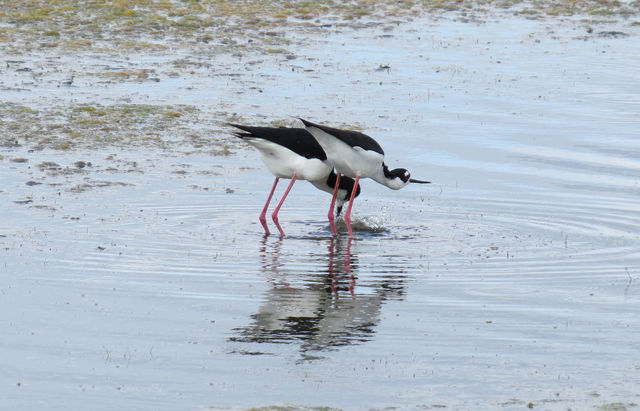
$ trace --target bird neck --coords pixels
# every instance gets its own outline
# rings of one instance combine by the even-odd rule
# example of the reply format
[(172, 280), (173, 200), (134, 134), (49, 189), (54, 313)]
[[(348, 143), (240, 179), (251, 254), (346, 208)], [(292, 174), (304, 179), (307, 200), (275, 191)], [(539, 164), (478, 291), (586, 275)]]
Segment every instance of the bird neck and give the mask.
[(382, 167), (378, 168), (376, 174), (371, 176), (373, 180), (383, 185), (388, 186), (389, 186), (390, 182), (389, 178), (385, 175), (385, 170), (387, 170), (386, 165), (383, 164)]
[(398, 190), (406, 185), (400, 178), (392, 174), (384, 162), (376, 174), (370, 178), (374, 179), (373, 180), (394, 190)]

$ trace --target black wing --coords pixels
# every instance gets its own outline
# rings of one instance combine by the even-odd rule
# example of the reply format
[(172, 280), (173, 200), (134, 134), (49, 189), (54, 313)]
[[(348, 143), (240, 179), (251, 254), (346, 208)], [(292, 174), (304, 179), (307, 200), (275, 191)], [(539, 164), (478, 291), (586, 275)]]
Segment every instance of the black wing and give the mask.
[(323, 161), (327, 160), (326, 154), (322, 148), (312, 135), (304, 129), (300, 128), (270, 127), (259, 127), (238, 125), (229, 123), (229, 125), (244, 131), (245, 133), (236, 132), (235, 135), (241, 138), (258, 138), (270, 141), (285, 147), (296, 153), (309, 159), (316, 158)]
[(343, 130), (320, 125), (300, 118), (306, 127), (315, 127), (337, 138), (352, 147), (360, 147), (365, 150), (374, 151), (384, 156), (384, 152), (381, 146), (372, 138), (360, 132), (348, 130)]

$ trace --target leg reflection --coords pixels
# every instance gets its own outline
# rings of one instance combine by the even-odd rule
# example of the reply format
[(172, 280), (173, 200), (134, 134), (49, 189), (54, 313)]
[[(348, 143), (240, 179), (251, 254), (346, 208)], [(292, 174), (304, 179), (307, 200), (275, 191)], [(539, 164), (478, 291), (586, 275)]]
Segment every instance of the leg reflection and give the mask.
[(285, 278), (280, 272), (280, 270), (283, 265), (280, 261), (280, 254), (283, 241), (283, 237), (278, 237), (270, 246), (268, 243), (269, 235), (265, 234), (261, 241), (259, 251), (262, 271), (266, 274), (269, 281), (273, 286), (283, 285), (288, 288), (290, 285)]
[[(331, 292), (337, 297), (339, 291), (349, 291), (353, 297), (356, 281), (354, 272), (357, 267), (353, 260), (351, 249), (353, 238), (349, 236), (346, 240), (346, 246), (344, 237), (331, 237), (328, 247), (328, 267), (330, 286)], [(349, 285), (344, 285), (346, 281)]]

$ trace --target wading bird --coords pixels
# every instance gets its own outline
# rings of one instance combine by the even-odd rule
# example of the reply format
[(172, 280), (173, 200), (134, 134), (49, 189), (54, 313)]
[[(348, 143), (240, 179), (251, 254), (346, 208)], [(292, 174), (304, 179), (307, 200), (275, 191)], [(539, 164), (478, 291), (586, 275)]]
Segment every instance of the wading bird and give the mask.
[[(329, 162), (335, 169), (337, 173), (337, 180), (340, 181), (342, 175), (355, 179), (354, 188), (345, 215), (345, 221), (350, 238), (354, 236), (351, 227), (351, 210), (360, 178), (370, 178), (396, 191), (410, 183), (426, 184), (431, 182), (410, 178), (410, 173), (404, 168), (389, 170), (384, 161), (384, 152), (380, 145), (372, 138), (360, 132), (333, 128), (313, 123), (304, 119), (300, 119), (325, 152)], [(332, 214), (336, 196), (336, 191), (332, 200), (329, 213)]]
[[(266, 166), (275, 177), (274, 182), (259, 219), (266, 233), (270, 234), (266, 221), (266, 213), (280, 178), (292, 179), (271, 216), (281, 235), (285, 235), (279, 223), (278, 213), (286, 197), (297, 179), (307, 180), (319, 189), (333, 194), (332, 204), (337, 203), (336, 217), (340, 214), (344, 202), (349, 198), (360, 194), (360, 188), (355, 188), (355, 181), (350, 178), (338, 178), (327, 158), (326, 154), (313, 136), (303, 128), (267, 127), (257, 127), (234, 124), (228, 124), (242, 131), (233, 133), (259, 150)], [(332, 232), (336, 233), (333, 207), (328, 215)]]

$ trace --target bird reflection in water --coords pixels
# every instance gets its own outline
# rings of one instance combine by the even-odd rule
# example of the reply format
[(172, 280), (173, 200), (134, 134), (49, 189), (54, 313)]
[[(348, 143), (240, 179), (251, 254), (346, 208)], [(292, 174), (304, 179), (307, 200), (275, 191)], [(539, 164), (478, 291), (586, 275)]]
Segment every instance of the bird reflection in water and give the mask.
[[(336, 242), (342, 240), (333, 236), (330, 241), (328, 255), (329, 253), (329, 279), (331, 280), (330, 289), (338, 299), (339, 296), (338, 291), (348, 291), (352, 297), (356, 295), (354, 293), (355, 283), (355, 276), (353, 271), (351, 248), (353, 238), (349, 237), (344, 253), (338, 252), (336, 254)], [(348, 280), (348, 287), (340, 287), (340, 279)], [(340, 251), (340, 247), (337, 248)], [(336, 262), (336, 258), (339, 260)]]
[[(270, 243), (266, 235), (261, 244), (262, 269), (272, 286), (265, 293), (258, 312), (251, 315), (251, 324), (234, 329), (234, 335), (229, 341), (254, 344), (268, 343), (275, 344), (299, 344), (302, 360), (322, 359), (321, 353), (334, 350), (341, 346), (363, 343), (371, 339), (380, 320), (380, 313), (383, 302), (392, 296), (396, 298), (404, 294), (402, 278), (396, 275), (356, 288), (358, 272), (358, 258), (352, 252), (353, 238), (340, 237), (304, 239), (299, 240), (316, 242), (311, 249), (323, 249), (319, 245), (326, 242), (327, 253), (300, 255), (283, 250), (283, 244), (293, 244), (289, 239), (284, 243), (281, 237)], [(252, 355), (265, 354), (263, 346), (233, 351)], [(396, 283), (390, 286), (389, 281)]]

